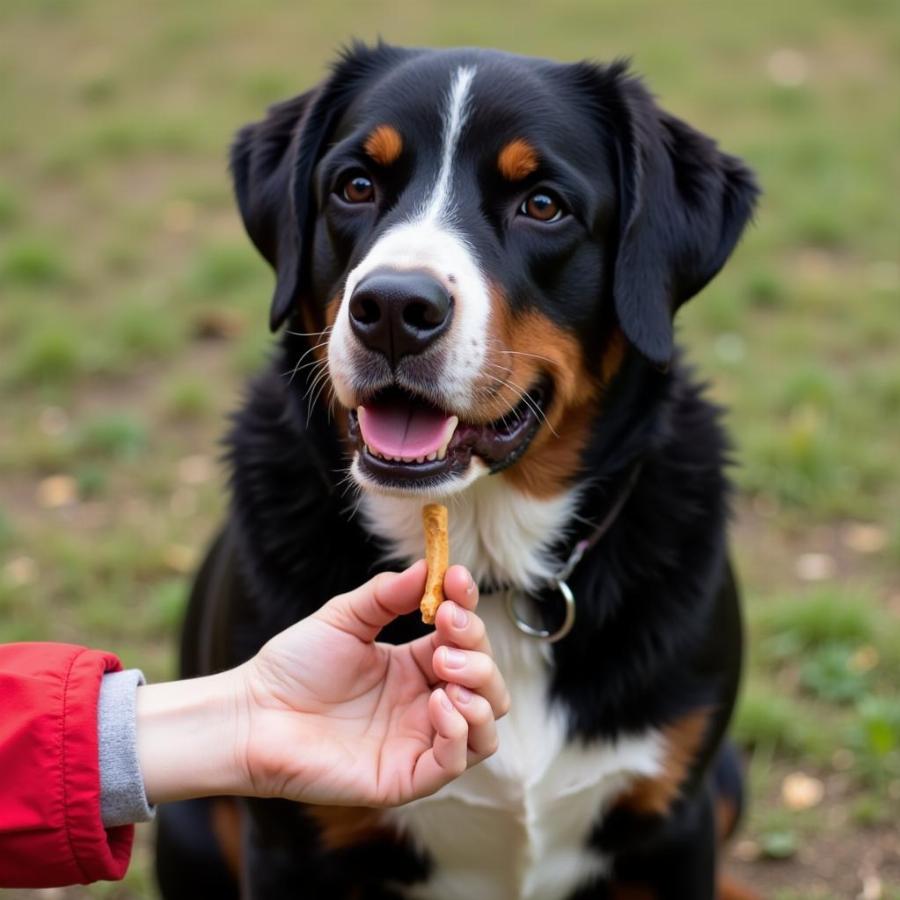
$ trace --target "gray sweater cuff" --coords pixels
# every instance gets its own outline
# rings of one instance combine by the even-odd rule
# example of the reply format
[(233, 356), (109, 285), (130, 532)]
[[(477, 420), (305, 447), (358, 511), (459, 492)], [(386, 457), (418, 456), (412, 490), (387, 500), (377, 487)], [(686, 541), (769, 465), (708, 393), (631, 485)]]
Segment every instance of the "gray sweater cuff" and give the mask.
[(142, 673), (136, 669), (104, 674), (101, 683), (98, 704), (98, 737), (101, 796), (100, 800), (102, 823), (106, 828), (146, 821), (153, 818), (156, 809), (148, 804), (137, 756), (136, 729), (136, 693), (138, 686), (146, 682)]

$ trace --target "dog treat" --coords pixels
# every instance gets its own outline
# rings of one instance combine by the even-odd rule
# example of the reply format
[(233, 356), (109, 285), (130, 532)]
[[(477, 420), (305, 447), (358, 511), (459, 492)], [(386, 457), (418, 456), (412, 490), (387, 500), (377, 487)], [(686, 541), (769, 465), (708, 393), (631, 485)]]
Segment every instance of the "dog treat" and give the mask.
[(443, 586), (444, 575), (448, 567), (449, 555), (448, 512), (444, 504), (430, 503), (423, 507), (422, 515), (425, 538), (425, 551), (427, 566), (427, 577), (425, 589), (420, 605), (423, 622), (427, 624), (433, 624), (439, 606), (444, 599)]

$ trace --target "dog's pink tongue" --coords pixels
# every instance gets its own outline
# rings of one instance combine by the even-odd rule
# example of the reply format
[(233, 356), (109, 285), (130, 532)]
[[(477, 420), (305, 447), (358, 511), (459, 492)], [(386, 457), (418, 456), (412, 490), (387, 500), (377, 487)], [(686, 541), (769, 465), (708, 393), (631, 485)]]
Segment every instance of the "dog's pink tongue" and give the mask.
[(427, 456), (438, 451), (445, 442), (450, 418), (439, 410), (399, 399), (390, 403), (362, 406), (358, 410), (359, 423), (363, 439), (370, 449), (384, 456), (411, 459)]

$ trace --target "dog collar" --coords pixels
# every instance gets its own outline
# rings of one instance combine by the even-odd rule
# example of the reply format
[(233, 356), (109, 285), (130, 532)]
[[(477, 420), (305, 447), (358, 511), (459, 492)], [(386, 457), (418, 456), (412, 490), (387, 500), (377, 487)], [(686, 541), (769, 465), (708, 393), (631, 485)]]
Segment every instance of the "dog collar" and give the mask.
[[(633, 465), (625, 484), (604, 518), (589, 537), (577, 542), (565, 562), (556, 573), (547, 579), (545, 590), (562, 598), (564, 605), (564, 612), (562, 624), (555, 630), (536, 627), (526, 620), (516, 607), (517, 592), (510, 590), (506, 591), (505, 603), (507, 612), (514, 625), (525, 635), (553, 644), (565, 637), (572, 629), (575, 623), (576, 607), (575, 596), (567, 581), (586, 553), (595, 546), (608, 531), (620, 514), (636, 485), (643, 464), (640, 460)], [(534, 597), (535, 602), (543, 602), (544, 597)]]

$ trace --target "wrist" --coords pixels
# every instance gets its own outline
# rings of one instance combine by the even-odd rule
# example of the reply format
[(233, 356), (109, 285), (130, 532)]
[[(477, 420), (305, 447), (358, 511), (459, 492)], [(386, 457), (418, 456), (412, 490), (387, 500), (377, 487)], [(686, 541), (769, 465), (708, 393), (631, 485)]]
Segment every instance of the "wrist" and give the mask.
[(138, 759), (148, 801), (152, 804), (204, 796), (247, 794), (251, 789), (246, 761), (249, 726), (248, 702), (243, 669), (239, 668), (205, 677), (138, 687), (136, 706)]

